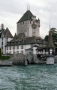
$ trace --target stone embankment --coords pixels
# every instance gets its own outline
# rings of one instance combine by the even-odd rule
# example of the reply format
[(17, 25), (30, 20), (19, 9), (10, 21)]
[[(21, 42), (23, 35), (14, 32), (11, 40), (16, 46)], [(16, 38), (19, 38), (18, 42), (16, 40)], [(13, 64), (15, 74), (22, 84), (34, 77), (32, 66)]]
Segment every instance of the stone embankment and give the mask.
[[(16, 54), (12, 55), (10, 59), (8, 60), (0, 60), (0, 66), (6, 66), (19, 65), (25, 65), (25, 66), (29, 64), (46, 64), (46, 61), (44, 60), (39, 60), (37, 57), (37, 55), (28, 55), (30, 54), (25, 55), (20, 53), (21, 54)], [(57, 63), (57, 56), (54, 57), (55, 61), (53, 62)]]
[(57, 63), (57, 54), (54, 58), (54, 62)]
[(27, 65), (27, 61), (25, 59), (25, 55), (20, 53), (19, 54), (15, 54), (9, 59), (11, 60), (13, 65)]
[(31, 54), (26, 54), (26, 55), (19, 53), (21, 54), (16, 54), (12, 56), (10, 60), (13, 62), (13, 65), (22, 65), (35, 64), (42, 64), (46, 63), (46, 61), (40, 60), (37, 58), (37, 55), (32, 55), (34, 54), (29, 55)]
[(6, 60), (0, 60), (0, 66), (12, 66), (12, 61)]

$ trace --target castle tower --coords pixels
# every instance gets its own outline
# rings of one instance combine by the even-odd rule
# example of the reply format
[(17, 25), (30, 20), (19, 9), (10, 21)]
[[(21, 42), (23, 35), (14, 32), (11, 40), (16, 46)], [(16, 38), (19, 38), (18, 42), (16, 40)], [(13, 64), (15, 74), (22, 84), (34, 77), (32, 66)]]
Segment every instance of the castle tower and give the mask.
[(24, 33), (26, 37), (30, 37), (34, 36), (39, 37), (39, 32), (40, 24), (40, 20), (38, 19), (37, 21), (36, 16), (33, 15), (30, 10), (27, 10), (21, 18), (17, 23), (17, 35), (21, 33)]

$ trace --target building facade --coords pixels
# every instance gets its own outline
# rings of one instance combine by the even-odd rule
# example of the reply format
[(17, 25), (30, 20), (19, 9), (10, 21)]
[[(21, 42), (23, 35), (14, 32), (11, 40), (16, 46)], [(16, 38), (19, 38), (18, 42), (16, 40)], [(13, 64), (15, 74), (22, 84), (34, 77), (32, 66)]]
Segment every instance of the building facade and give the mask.
[(1, 23), (0, 35), (0, 47), (2, 51), (3, 54), (6, 54), (6, 50), (5, 45), (8, 43), (6, 42), (10, 42), (13, 38), (13, 37), (8, 28), (4, 29), (4, 25), (2, 24)]
[(38, 37), (34, 37), (36, 36), (32, 37), (22, 37), (21, 39), (17, 38), (13, 38), (13, 40), (11, 40), (11, 41), (7, 43), (6, 48), (6, 53), (9, 54), (15, 54), (20, 53), (25, 54), (30, 52), (26, 52), (32, 49), (32, 54), (36, 54), (36, 51), (37, 47), (42, 47), (44, 44), (44, 42), (42, 38)]

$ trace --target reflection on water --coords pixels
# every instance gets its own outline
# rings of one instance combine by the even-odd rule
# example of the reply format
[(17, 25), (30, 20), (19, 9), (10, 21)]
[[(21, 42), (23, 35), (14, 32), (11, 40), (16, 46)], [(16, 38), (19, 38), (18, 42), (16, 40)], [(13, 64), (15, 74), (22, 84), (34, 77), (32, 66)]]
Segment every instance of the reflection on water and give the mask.
[(53, 65), (35, 65), (23, 66), (19, 66), (5, 67), (0, 67), (0, 90), (57, 90), (57, 64)]

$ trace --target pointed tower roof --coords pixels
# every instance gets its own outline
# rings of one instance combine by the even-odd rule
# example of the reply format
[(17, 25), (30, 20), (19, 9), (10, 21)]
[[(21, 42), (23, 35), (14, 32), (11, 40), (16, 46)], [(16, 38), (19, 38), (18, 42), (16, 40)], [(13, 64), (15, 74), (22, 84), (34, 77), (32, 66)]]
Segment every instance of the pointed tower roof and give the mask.
[(49, 33), (49, 34), (47, 46), (49, 48), (55, 48), (52, 37), (52, 34), (50, 30)]
[(34, 15), (32, 14), (30, 10), (27, 10), (21, 18), (17, 23), (19, 23), (27, 20), (31, 20)]

